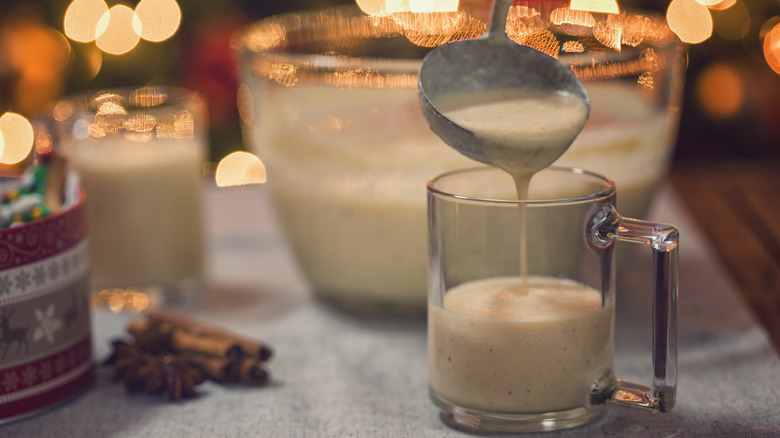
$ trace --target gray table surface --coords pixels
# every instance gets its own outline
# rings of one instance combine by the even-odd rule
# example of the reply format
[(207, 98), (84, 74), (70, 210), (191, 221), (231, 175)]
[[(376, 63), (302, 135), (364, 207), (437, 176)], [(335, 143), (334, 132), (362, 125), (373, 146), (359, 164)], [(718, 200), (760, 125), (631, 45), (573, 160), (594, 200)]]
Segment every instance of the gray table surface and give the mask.
[[(427, 396), (427, 375), (425, 321), (423, 315), (399, 317), (357, 315), (331, 307), (315, 300), (292, 259), (270, 211), (265, 186), (218, 189), (209, 184), (207, 191), (207, 218), (210, 250), (209, 289), (203, 301), (188, 310), (192, 315), (265, 341), (277, 352), (269, 367), (274, 384), (261, 388), (202, 384), (203, 398), (175, 403), (144, 395), (127, 395), (121, 385), (110, 383), (110, 371), (100, 369), (95, 385), (79, 397), (59, 407), (21, 421), (0, 426), (0, 437), (141, 437), (176, 436), (199, 437), (445, 437), (468, 436), (443, 424)], [(671, 414), (658, 414), (612, 406), (600, 421), (583, 427), (542, 436), (690, 437), (780, 436), (780, 362), (765, 333), (735, 293), (731, 282), (669, 188), (665, 186), (654, 203), (651, 218), (677, 224), (681, 231), (679, 317), (679, 380), (677, 405)], [(650, 376), (649, 260), (642, 261), (644, 251), (638, 253), (642, 267), (628, 271), (619, 283), (616, 346), (616, 374), (626, 380), (648, 383)], [(95, 351), (100, 360), (108, 354), (110, 339), (123, 335), (130, 315), (97, 310), (93, 314)]]

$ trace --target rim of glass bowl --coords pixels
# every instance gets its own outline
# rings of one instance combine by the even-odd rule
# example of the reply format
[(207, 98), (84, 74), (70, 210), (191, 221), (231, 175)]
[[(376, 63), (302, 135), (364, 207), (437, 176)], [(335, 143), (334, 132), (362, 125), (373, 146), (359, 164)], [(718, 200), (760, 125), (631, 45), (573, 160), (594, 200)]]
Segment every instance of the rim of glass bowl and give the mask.
[[(419, 65), (424, 55), (432, 48), (415, 45), (410, 39), (410, 32), (420, 30), (409, 24), (415, 15), (404, 13), (381, 16), (368, 16), (353, 4), (338, 7), (275, 15), (250, 24), (233, 35), (231, 45), (233, 51), (255, 76), (290, 86), (309, 80), (338, 86), (359, 87), (401, 87), (416, 88)], [(606, 79), (643, 73), (660, 69), (662, 61), (656, 51), (676, 50), (683, 46), (659, 14), (642, 11), (625, 10), (618, 14), (590, 14), (595, 23), (591, 26), (570, 23), (589, 16), (575, 11), (560, 24), (534, 16), (521, 19), (520, 23), (537, 23), (539, 33), (528, 45), (557, 56), (583, 80)], [(484, 20), (470, 16), (463, 19), (465, 30), (438, 38), (465, 39), (481, 36), (486, 25)], [(552, 35), (560, 44), (559, 49), (537, 47)], [(440, 13), (439, 18), (455, 20), (460, 13)], [(518, 42), (530, 36), (511, 35), (513, 27), (508, 25), (510, 36)], [(607, 45), (611, 29), (621, 35), (613, 35), (612, 48)], [(477, 19), (484, 27), (474, 27)], [(546, 17), (551, 17), (552, 11), (545, 11)], [(570, 42), (567, 51), (560, 51)], [(596, 33), (608, 35), (597, 38)]]

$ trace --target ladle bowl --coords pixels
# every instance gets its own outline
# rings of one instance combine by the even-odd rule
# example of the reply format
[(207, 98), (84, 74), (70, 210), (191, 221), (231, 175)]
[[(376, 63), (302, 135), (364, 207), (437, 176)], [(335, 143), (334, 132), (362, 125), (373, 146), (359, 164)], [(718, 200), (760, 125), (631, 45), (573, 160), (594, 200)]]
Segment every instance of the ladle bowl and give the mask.
[(590, 100), (585, 87), (572, 70), (552, 57), (527, 46), (519, 45), (507, 37), (505, 31), (507, 16), (512, 0), (496, 0), (489, 30), (482, 38), (452, 42), (441, 46), (428, 53), (423, 60), (418, 74), (418, 95), (422, 112), (429, 124), (432, 131), (446, 143), (468, 157), (486, 164), (494, 165), (482, 142), (478, 140), (474, 133), (454, 123), (437, 109), (435, 101), (441, 96), (458, 93), (518, 89), (538, 91), (553, 91), (572, 94), (581, 98), (590, 110)]

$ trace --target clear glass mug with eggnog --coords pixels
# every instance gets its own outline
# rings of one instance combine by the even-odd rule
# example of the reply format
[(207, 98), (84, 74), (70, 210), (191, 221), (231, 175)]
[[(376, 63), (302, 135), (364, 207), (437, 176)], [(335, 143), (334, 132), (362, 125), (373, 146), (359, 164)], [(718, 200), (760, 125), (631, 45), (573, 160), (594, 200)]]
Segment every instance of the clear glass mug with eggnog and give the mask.
[[(284, 232), (305, 275), (320, 296), (348, 304), (424, 310), (426, 301), (425, 182), (436, 174), (476, 164), (443, 143), (429, 128), (417, 101), (417, 75), (422, 58), (431, 48), (453, 40), (478, 37), (485, 32), (491, 2), (462, 2), (459, 11), (433, 14), (402, 12), (372, 16), (354, 6), (287, 14), (266, 18), (240, 31), (233, 40), (243, 82), (239, 96), (242, 123), (249, 148), (260, 156), (268, 170), (268, 186)], [(684, 65), (682, 47), (661, 17), (628, 12), (608, 14), (569, 10), (567, 1), (548, 1), (511, 6), (506, 30), (512, 40), (541, 50), (571, 67), (584, 82), (591, 99), (591, 114), (585, 128), (558, 164), (586, 168), (612, 176), (620, 186), (622, 210), (633, 218), (644, 216), (655, 188), (665, 174), (677, 132)]]
[(207, 112), (205, 100), (196, 91), (172, 87), (149, 86), (98, 90), (64, 98), (54, 108), (56, 146), (79, 174), (87, 197), (86, 208), (90, 237), (89, 248), (92, 270), (91, 275), (94, 300), (116, 311), (139, 311), (148, 306), (184, 304), (201, 296), (203, 289), (205, 257), (204, 241), (202, 164), (206, 153)]
[[(624, 218), (615, 209), (616, 189), (612, 179), (580, 169), (549, 167), (532, 177), (526, 201), (518, 201), (515, 180), (500, 168), (482, 167), (444, 173), (428, 183), (429, 255), (428, 347), (430, 396), (449, 422), (462, 427), (489, 431), (520, 432), (554, 430), (578, 426), (598, 417), (607, 403), (639, 407), (667, 413), (674, 406), (677, 376), (676, 317), (678, 231), (671, 225)], [(647, 244), (653, 251), (654, 302), (653, 317), (653, 373), (651, 387), (621, 381), (613, 375), (615, 291), (615, 240)]]

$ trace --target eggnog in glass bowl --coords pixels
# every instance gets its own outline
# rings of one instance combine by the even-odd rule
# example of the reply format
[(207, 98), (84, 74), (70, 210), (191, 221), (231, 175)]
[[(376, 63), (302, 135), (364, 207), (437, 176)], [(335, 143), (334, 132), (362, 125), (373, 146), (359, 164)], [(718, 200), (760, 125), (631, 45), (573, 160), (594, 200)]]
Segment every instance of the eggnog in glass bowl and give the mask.
[[(269, 189), (284, 232), (305, 275), (320, 296), (349, 305), (425, 309), (427, 291), (426, 205), (425, 182), (444, 171), (473, 166), (474, 162), (448, 147), (430, 130), (417, 101), (417, 75), (422, 58), (434, 47), (453, 40), (479, 37), (487, 30), (487, 11), (463, 9), (455, 12), (425, 13), (402, 12), (372, 16), (353, 6), (273, 16), (251, 25), (234, 35), (233, 44), (243, 82), (241, 114), (247, 144), (266, 164)], [(621, 190), (620, 211), (631, 217), (643, 217), (652, 197), (653, 191), (666, 172), (677, 131), (683, 68), (682, 47), (660, 17), (630, 13), (608, 14), (569, 10), (557, 2), (532, 2), (537, 7), (513, 6), (508, 15), (507, 34), (514, 40), (542, 51), (569, 65), (584, 82), (591, 99), (591, 114), (583, 131), (557, 164), (584, 168), (612, 176)]]

